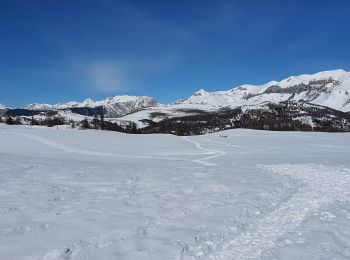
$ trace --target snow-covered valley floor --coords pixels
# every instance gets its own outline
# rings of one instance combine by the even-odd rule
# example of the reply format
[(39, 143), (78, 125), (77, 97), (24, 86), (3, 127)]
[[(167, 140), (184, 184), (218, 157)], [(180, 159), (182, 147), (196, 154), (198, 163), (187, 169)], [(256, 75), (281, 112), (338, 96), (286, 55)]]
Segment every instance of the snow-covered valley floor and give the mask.
[(201, 136), (183, 137), (164, 135), (129, 135), (104, 131), (86, 131), (49, 128), (0, 125), (0, 259), (40, 259), (44, 260), (63, 259), (95, 260), (100, 259), (132, 260), (245, 259), (350, 259), (350, 135), (346, 133), (322, 133), (276, 132), (245, 130), (233, 130)]

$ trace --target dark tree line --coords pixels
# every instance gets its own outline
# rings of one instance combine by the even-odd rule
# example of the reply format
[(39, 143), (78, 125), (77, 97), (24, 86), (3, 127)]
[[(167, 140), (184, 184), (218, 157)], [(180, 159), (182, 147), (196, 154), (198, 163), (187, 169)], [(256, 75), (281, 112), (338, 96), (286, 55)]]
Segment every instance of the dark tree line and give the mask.
[(69, 125), (73, 128), (77, 127), (84, 130), (86, 129), (90, 129), (114, 131), (126, 133), (138, 134), (142, 132), (140, 130), (137, 126), (135, 122), (126, 122), (122, 124), (116, 122), (112, 122), (104, 120), (104, 116), (100, 114), (100, 117), (95, 116), (91, 121), (87, 118), (77, 123), (72, 119), (68, 121), (62, 117), (48, 117), (37, 119), (33, 116), (29, 119), (25, 117), (21, 117), (17, 116), (17, 117), (6, 116), (4, 119), (0, 116), (0, 123), (4, 122), (5, 123), (11, 125), (21, 125), (23, 120), (27, 124), (34, 125), (51, 127), (59, 125)]
[(137, 134), (141, 133), (140, 128), (139, 130), (135, 122), (129, 122), (123, 125), (120, 123), (108, 121), (104, 120), (104, 116), (102, 115), (101, 114), (100, 118), (96, 117), (96, 116), (90, 121), (86, 118), (79, 123), (78, 126), (82, 129), (96, 129), (103, 130), (120, 132), (127, 133)]
[(1, 118), (0, 122), (4, 121), (3, 122), (9, 125), (20, 125), (25, 121), (31, 125), (35, 125), (46, 126), (51, 127), (59, 125), (63, 125), (66, 124), (66, 120), (62, 117), (47, 117), (43, 119), (35, 119), (33, 115), (30, 119), (24, 117), (22, 118), (18, 116), (17, 117), (7, 116), (6, 116), (4, 120), (2, 119)]
[[(16, 118), (10, 117), (5, 117), (4, 123), (5, 123), (9, 125), (20, 125), (21, 123), (21, 118), (19, 117), (14, 117)], [(1, 118), (1, 120), (0, 123), (2, 120)]]

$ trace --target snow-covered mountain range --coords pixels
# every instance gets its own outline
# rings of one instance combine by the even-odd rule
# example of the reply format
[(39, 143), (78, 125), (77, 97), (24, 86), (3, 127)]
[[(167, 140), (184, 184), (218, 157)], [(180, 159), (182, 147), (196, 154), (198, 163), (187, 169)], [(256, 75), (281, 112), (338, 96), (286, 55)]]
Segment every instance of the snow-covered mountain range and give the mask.
[(196, 92), (188, 98), (176, 101), (175, 103), (165, 106), (150, 107), (141, 111), (123, 117), (124, 120), (131, 120), (137, 122), (143, 119), (146, 119), (158, 122), (165, 119), (175, 117), (180, 117), (188, 115), (194, 115), (204, 111), (209, 112), (214, 112), (224, 108), (228, 108), (233, 109), (239, 107), (246, 109), (259, 109), (270, 103), (276, 104), (287, 101), (313, 104), (327, 107), (344, 112), (350, 112), (350, 73), (340, 69), (338, 70), (325, 71), (310, 75), (291, 76), (281, 81), (271, 81), (262, 85), (243, 85), (226, 91), (208, 92), (202, 89)]
[[(207, 111), (211, 111), (226, 107), (234, 108), (240, 106), (248, 106), (257, 105), (265, 103), (278, 103), (284, 101), (288, 101), (305, 102), (328, 107), (345, 112), (350, 112), (350, 72), (339, 69), (337, 70), (325, 71), (310, 75), (292, 76), (280, 81), (271, 81), (262, 85), (248, 85), (248, 84), (233, 88), (227, 91), (208, 92), (202, 89), (196, 92), (188, 98), (179, 100), (174, 103), (165, 106), (161, 105), (153, 98), (146, 96), (118, 96), (110, 97), (100, 101), (94, 101), (89, 98), (81, 102), (73, 102), (54, 104), (55, 105), (33, 103), (24, 107), (24, 109), (33, 110), (60, 110), (72, 108), (90, 108), (103, 107), (107, 117), (114, 117), (121, 116), (137, 112), (143, 109), (151, 111), (168, 112), (172, 110), (185, 109), (198, 109)], [(7, 108), (0, 104), (0, 109)]]
[[(145, 96), (117, 96), (98, 101), (87, 99), (82, 102), (71, 102), (52, 105), (46, 104), (29, 104), (23, 109), (4, 109), (5, 106), (0, 107), (0, 112), (8, 116), (57, 116), (76, 121), (82, 120), (83, 118), (97, 116), (103, 113), (108, 120), (131, 121), (136, 123), (138, 127), (143, 128), (153, 126), (159, 129), (168, 129), (164, 124), (172, 124), (174, 130), (178, 127), (176, 122), (188, 122), (189, 130), (193, 121), (215, 129), (217, 115), (220, 115), (222, 124), (219, 128), (232, 127), (239, 125), (243, 127), (254, 125), (257, 121), (260, 128), (272, 123), (274, 117), (283, 118), (279, 123), (289, 127), (283, 129), (300, 129), (291, 121), (297, 121), (320, 129), (327, 128), (327, 124), (332, 124), (331, 130), (346, 130), (350, 124), (350, 89), (350, 72), (339, 69), (337, 70), (325, 71), (310, 75), (292, 76), (280, 81), (271, 81), (262, 85), (243, 85), (226, 91), (208, 92), (202, 89), (196, 92), (188, 98), (180, 100), (168, 105), (162, 105), (153, 98)], [(336, 116), (336, 124), (330, 120)], [(335, 114), (332, 110), (340, 112)], [(197, 117), (189, 119), (184, 117)], [(319, 122), (321, 116), (324, 120)], [(345, 127), (342, 121), (346, 122)], [(155, 131), (151, 128), (150, 132)], [(230, 117), (228, 121), (226, 117)]]
[(0, 110), (6, 109), (8, 107), (0, 103)]
[(150, 97), (144, 96), (128, 96), (124, 95), (122, 96), (118, 96), (110, 97), (100, 101), (94, 101), (89, 98), (81, 102), (75, 102), (61, 103), (53, 105), (47, 104), (39, 104), (35, 103), (25, 106), (25, 109), (32, 110), (61, 110), (73, 108), (90, 108), (103, 107), (105, 116), (110, 117), (116, 117), (121, 116), (138, 111), (138, 110), (152, 106), (156, 106), (160, 103), (154, 99)]
[(265, 102), (278, 103), (282, 101), (301, 101), (328, 107), (345, 112), (350, 111), (350, 73), (343, 70), (334, 70), (332, 71), (326, 71), (310, 75), (292, 76), (279, 82), (277, 81), (272, 81), (259, 86), (249, 85), (245, 85), (226, 91), (221, 91), (209, 93), (202, 89), (195, 93), (189, 98), (176, 102), (176, 104), (183, 105), (185, 104), (194, 105), (213, 107), (234, 107), (248, 105), (254, 105), (261, 104)]

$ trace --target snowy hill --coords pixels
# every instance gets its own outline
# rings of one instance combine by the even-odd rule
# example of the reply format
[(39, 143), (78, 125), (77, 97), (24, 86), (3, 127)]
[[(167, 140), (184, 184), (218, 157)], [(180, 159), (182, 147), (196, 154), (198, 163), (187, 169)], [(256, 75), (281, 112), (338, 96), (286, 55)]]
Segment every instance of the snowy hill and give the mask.
[(350, 73), (343, 70), (333, 70), (321, 72), (311, 75), (292, 76), (279, 82), (273, 81), (267, 83), (259, 86), (249, 85), (245, 85), (226, 91), (221, 91), (209, 93), (202, 89), (196, 92), (191, 97), (176, 102), (176, 105), (195, 105), (205, 109), (211, 109), (217, 107), (234, 107), (248, 105), (254, 105), (261, 104), (265, 102), (277, 103), (288, 100), (293, 101), (301, 101), (328, 107), (345, 112), (350, 111)]
[(150, 97), (144, 96), (125, 96), (118, 96), (110, 97), (100, 101), (94, 101), (89, 98), (81, 102), (75, 102), (61, 103), (53, 105), (45, 104), (38, 104), (36, 103), (25, 106), (25, 109), (32, 110), (61, 110), (75, 108), (90, 108), (103, 107), (106, 117), (116, 117), (134, 112), (147, 107), (154, 106), (158, 105), (158, 101)]
[(0, 119), (5, 115), (9, 108), (7, 106), (0, 104)]
[(7, 108), (7, 106), (5, 106), (0, 103), (0, 110), (8, 109)]

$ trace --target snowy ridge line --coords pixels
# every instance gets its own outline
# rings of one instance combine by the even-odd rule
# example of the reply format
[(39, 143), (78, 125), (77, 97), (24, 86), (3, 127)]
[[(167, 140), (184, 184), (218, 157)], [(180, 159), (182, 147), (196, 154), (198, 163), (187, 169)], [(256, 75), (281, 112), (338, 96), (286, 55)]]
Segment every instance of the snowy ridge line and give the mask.
[(345, 112), (350, 111), (350, 73), (340, 69), (336, 70), (325, 71), (310, 75), (305, 74), (297, 76), (292, 76), (280, 81), (271, 81), (261, 85), (253, 85), (245, 84), (227, 91), (222, 91), (208, 92), (202, 89), (196, 92), (189, 98), (177, 101), (176, 105), (184, 106), (184, 105), (201, 107), (205, 110), (211, 110), (209, 108), (226, 106), (230, 107), (247, 106), (255, 106), (266, 102), (273, 103), (277, 103), (289, 100), (292, 101), (305, 101), (314, 105), (318, 105), (324, 107), (328, 107)]
[(283, 164), (281, 165), (258, 165), (258, 167), (274, 172), (278, 174), (287, 175), (299, 181), (301, 185), (299, 191), (289, 200), (283, 203), (274, 211), (260, 219), (257, 224), (248, 231), (238, 236), (227, 241), (226, 239), (216, 248), (222, 248), (217, 252), (210, 255), (209, 259), (221, 260), (244, 259), (255, 259), (259, 257), (263, 251), (273, 248), (277, 239), (301, 225), (310, 213), (316, 211), (322, 206), (330, 203), (336, 200), (349, 201), (350, 199), (348, 188), (350, 185), (350, 169), (341, 167), (335, 168), (306, 164), (297, 165)]
[(81, 102), (77, 102), (73, 101), (65, 103), (61, 103), (50, 105), (52, 104), (41, 104), (35, 103), (29, 104), (24, 107), (26, 109), (36, 110), (55, 109), (64, 109), (78, 107), (88, 107), (92, 108), (101, 106), (113, 108), (113, 105), (131, 102), (134, 102), (129, 105), (138, 105), (141, 107), (149, 102), (157, 106), (158, 102), (151, 97), (145, 96), (133, 96), (123, 95), (119, 96), (109, 97), (99, 101), (95, 101), (90, 98), (88, 98)]
[(129, 156), (120, 154), (110, 153), (100, 152), (96, 152), (84, 149), (77, 148), (63, 144), (61, 144), (51, 140), (37, 136), (29, 134), (17, 133), (13, 133), (5, 131), (1, 131), (1, 133), (8, 134), (18, 135), (33, 140), (50, 147), (61, 150), (68, 153), (74, 153), (79, 154), (96, 156), (113, 157), (125, 158), (138, 159), (147, 159), (168, 160), (187, 160), (185, 159), (172, 157), (172, 158), (163, 157), (151, 156)]
[(222, 156), (226, 154), (226, 152), (219, 150), (211, 149), (202, 147), (200, 143), (189, 139), (188, 137), (182, 137), (182, 139), (186, 141), (194, 144), (196, 148), (197, 148), (200, 150), (204, 150), (209, 152), (214, 155), (200, 159), (197, 159), (193, 160), (194, 162), (207, 166), (214, 166), (215, 164), (207, 162), (205, 161), (208, 160)]
[(8, 108), (8, 107), (0, 103), (0, 109), (3, 110)]

